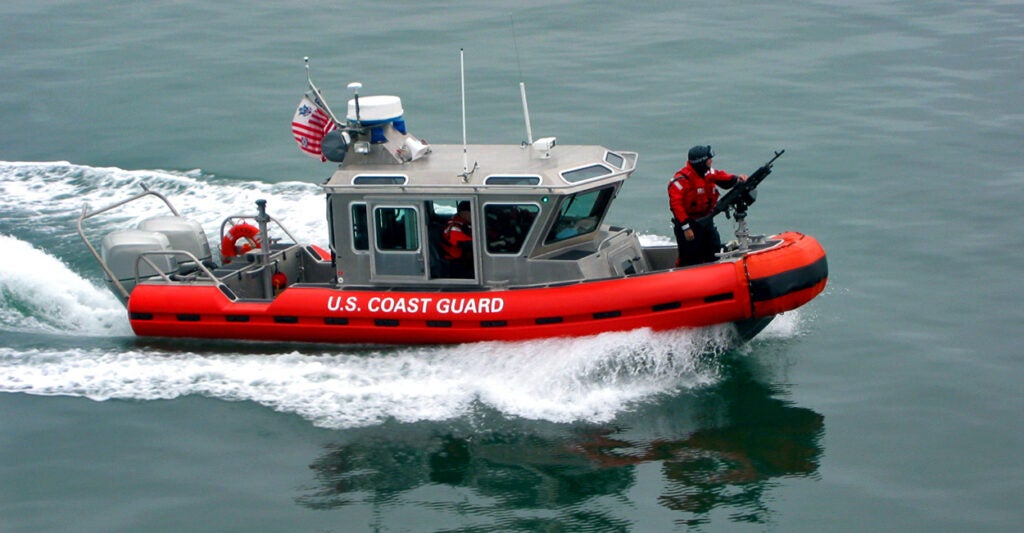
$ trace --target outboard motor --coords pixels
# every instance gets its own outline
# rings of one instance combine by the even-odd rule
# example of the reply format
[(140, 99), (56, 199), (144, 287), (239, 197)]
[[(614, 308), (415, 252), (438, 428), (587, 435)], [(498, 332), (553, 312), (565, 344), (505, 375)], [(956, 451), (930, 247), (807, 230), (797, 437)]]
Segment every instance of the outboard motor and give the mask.
[[(142, 280), (155, 277), (161, 274), (169, 275), (177, 273), (179, 266), (174, 256), (170, 254), (153, 255), (147, 257), (157, 269), (145, 261), (138, 262), (140, 255), (149, 252), (164, 252), (171, 249), (170, 241), (164, 233), (134, 229), (114, 231), (104, 237), (101, 244), (101, 255), (104, 262), (124, 289), (130, 293), (136, 285), (136, 262), (139, 264), (138, 280)], [(105, 277), (108, 286), (115, 295), (123, 296), (114, 282), (109, 277)]]
[[(163, 274), (168, 276), (190, 274), (199, 268), (188, 255), (177, 253), (162, 253), (176, 251), (187, 252), (204, 264), (212, 265), (212, 253), (208, 240), (199, 223), (179, 216), (158, 216), (143, 220), (136, 229), (114, 231), (104, 237), (101, 243), (101, 255), (103, 262), (107, 264), (118, 281), (129, 294), (136, 285), (136, 263), (139, 269), (138, 276), (139, 281), (156, 277)], [(123, 298), (115, 283), (107, 275), (106, 282), (112, 291)], [(139, 261), (140, 255), (151, 252), (161, 253), (147, 256), (148, 261)]]
[[(166, 236), (170, 244), (170, 249), (184, 251), (193, 255), (202, 263), (211, 264), (212, 254), (208, 239), (199, 223), (179, 216), (159, 216), (144, 220), (137, 225), (140, 230), (157, 232)], [(177, 256), (177, 260), (182, 274), (195, 269), (196, 265), (185, 256)]]

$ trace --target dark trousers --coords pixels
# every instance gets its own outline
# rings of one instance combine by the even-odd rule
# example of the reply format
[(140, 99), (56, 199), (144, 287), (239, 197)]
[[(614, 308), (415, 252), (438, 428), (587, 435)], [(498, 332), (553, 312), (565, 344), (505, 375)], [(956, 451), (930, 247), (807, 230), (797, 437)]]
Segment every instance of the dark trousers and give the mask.
[(712, 220), (704, 224), (691, 224), (695, 238), (691, 241), (686, 240), (682, 226), (678, 221), (673, 220), (674, 233), (677, 241), (678, 255), (677, 266), (687, 266), (716, 261), (715, 254), (721, 252), (722, 245), (720, 235)]

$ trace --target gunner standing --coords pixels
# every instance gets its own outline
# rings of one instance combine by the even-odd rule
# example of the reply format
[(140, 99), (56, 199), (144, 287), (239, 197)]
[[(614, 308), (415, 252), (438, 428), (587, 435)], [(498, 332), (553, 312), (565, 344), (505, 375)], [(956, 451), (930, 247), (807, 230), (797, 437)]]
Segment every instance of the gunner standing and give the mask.
[(689, 150), (687, 164), (676, 173), (668, 186), (669, 203), (673, 216), (673, 227), (678, 249), (678, 257), (675, 266), (686, 266), (715, 261), (715, 254), (721, 251), (721, 239), (712, 217), (701, 220), (712, 212), (716, 205), (719, 197), (718, 187), (729, 189), (739, 182), (747, 179), (746, 175), (737, 175), (711, 168), (712, 159), (715, 155), (710, 145), (697, 145)]

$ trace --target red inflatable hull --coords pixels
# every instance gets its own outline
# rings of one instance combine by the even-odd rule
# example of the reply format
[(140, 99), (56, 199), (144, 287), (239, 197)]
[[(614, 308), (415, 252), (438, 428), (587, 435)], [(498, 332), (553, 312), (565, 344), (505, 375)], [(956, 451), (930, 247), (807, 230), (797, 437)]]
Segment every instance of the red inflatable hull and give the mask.
[(604, 332), (647, 328), (663, 330), (765, 319), (803, 305), (822, 291), (827, 281), (826, 254), (815, 239), (798, 233), (784, 233), (773, 238), (782, 240), (781, 245), (747, 255), (738, 260), (613, 279), (525, 289), (466, 291), (337, 290), (323, 287), (291, 286), (270, 302), (234, 302), (213, 286), (174, 284), (139, 284), (127, 302), (132, 329), (140, 336), (182, 337), (342, 343), (439, 344), (591, 335)]

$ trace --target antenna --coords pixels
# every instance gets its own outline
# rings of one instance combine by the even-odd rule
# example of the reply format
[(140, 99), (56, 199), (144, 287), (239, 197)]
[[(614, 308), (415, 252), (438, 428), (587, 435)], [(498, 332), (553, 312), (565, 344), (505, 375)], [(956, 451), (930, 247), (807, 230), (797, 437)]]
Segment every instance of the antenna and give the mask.
[(527, 101), (525, 86), (523, 79), (520, 57), (514, 23), (514, 19), (510, 14), (510, 21), (512, 29), (514, 46), (519, 73), (520, 81), (519, 85), (521, 96), (527, 139), (527, 144), (533, 144), (533, 137), (531, 124)]
[(469, 171), (468, 161), (467, 140), (466, 112), (465, 95), (464, 55), (464, 49), (460, 48), (460, 78), (461, 96), (462, 118), (463, 146), (463, 154), (464, 170), (463, 177), (464, 181), (468, 181)]
[(462, 103), (462, 118), (463, 140), (463, 155), (464, 171), (461, 175), (463, 183), (468, 183), (470, 177), (479, 166), (475, 161), (472, 169), (469, 168), (468, 159), (466, 125), (465, 87), (464, 64), (464, 50), (460, 47), (460, 79)]
[(361, 126), (360, 108), (359, 99), (359, 91), (362, 87), (362, 84), (359, 82), (352, 82), (347, 85), (348, 89), (353, 92), (354, 96), (354, 100), (356, 115), (356, 123)]
[(522, 102), (527, 138), (527, 144), (533, 144), (533, 136), (525, 89), (525, 85), (522, 81), (519, 83)]

